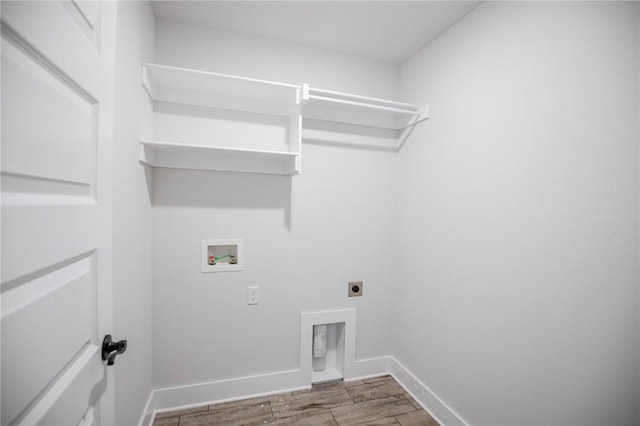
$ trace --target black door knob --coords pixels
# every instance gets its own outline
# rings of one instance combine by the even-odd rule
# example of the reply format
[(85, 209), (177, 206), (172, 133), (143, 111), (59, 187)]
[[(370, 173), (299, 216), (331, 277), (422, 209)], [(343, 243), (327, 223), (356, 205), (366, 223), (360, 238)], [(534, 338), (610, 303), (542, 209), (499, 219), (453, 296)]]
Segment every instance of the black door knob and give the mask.
[(112, 336), (107, 334), (103, 340), (102, 351), (102, 359), (107, 361), (107, 365), (113, 365), (115, 361), (116, 356), (125, 352), (127, 347), (127, 340), (113, 341)]

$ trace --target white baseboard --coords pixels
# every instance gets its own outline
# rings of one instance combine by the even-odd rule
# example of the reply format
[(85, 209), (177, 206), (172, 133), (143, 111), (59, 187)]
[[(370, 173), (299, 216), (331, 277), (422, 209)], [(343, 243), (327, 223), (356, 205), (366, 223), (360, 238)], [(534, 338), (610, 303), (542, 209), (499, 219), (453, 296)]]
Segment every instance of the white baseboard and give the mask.
[(355, 361), (351, 370), (351, 373), (343, 379), (347, 381), (363, 379), (383, 375), (390, 374), (390, 367), (391, 357), (385, 356), (383, 357), (370, 358)]
[[(259, 375), (221, 380), (203, 383), (154, 390), (149, 397), (141, 425), (151, 426), (155, 415), (157, 413), (262, 396), (297, 390), (308, 389), (311, 385), (298, 368), (296, 369)], [(349, 381), (390, 374), (402, 385), (413, 398), (443, 426), (468, 426), (467, 422), (397, 360), (390, 356), (385, 356), (360, 360), (356, 360), (349, 376), (343, 379)]]
[[(262, 396), (310, 388), (311, 384), (300, 369), (296, 369), (259, 375), (249, 376), (153, 390), (150, 396), (140, 425), (151, 426), (155, 415), (157, 413)], [(412, 397), (443, 426), (468, 426), (467, 422), (397, 360), (389, 355), (355, 361), (348, 377), (343, 380), (349, 381), (391, 374), (399, 384), (403, 386)]]
[(157, 413), (231, 401), (245, 399), (277, 393), (310, 388), (310, 383), (302, 383), (300, 379), (300, 370), (296, 369), (259, 375), (226, 379), (190, 385), (158, 389), (153, 390), (148, 412)]
[(457, 413), (414, 375), (403, 365), (393, 357), (390, 357), (390, 373), (399, 384), (406, 389), (411, 396), (440, 424), (444, 426), (468, 426), (468, 423)]
[(142, 426), (152, 426), (153, 421), (154, 417), (154, 414), (150, 407), (152, 402), (153, 396), (153, 391), (151, 391), (147, 399), (139, 425)]
[[(152, 425), (154, 414), (163, 412), (250, 398), (285, 392), (310, 388), (311, 384), (304, 376), (299, 369), (284, 371), (245, 377), (227, 379), (202, 383), (153, 390), (141, 421), (141, 425), (148, 426)], [(355, 361), (352, 375), (344, 380), (354, 380), (363, 378), (389, 374), (389, 357), (380, 357)]]

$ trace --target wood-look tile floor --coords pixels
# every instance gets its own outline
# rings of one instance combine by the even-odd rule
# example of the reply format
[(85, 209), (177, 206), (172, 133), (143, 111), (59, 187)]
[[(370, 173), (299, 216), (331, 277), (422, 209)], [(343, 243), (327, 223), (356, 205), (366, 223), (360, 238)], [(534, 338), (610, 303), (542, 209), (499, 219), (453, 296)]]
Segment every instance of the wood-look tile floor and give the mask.
[(266, 424), (281, 425), (383, 425), (439, 426), (437, 422), (390, 376), (372, 378), (348, 382), (336, 382), (314, 385), (312, 389), (206, 406), (159, 414), (155, 418), (153, 426), (186, 426), (219, 425), (229, 426), (244, 425), (262, 425)]

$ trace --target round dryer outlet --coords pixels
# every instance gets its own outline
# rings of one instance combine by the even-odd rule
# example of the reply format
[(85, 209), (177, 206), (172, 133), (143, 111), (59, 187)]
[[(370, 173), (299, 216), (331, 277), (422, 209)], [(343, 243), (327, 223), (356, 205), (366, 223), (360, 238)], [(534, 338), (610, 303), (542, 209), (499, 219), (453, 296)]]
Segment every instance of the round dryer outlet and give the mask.
[(362, 296), (363, 292), (363, 281), (354, 281), (348, 283), (348, 296), (351, 297), (357, 297)]

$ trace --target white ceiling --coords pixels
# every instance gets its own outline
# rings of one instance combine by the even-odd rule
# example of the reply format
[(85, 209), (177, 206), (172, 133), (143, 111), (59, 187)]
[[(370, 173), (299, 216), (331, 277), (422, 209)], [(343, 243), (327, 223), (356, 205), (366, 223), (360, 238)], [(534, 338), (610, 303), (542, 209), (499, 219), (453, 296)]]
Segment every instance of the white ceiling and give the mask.
[(153, 8), (157, 18), (179, 21), (261, 37), (339, 51), (393, 63), (402, 63), (477, 6), (480, 1), (153, 1)]

